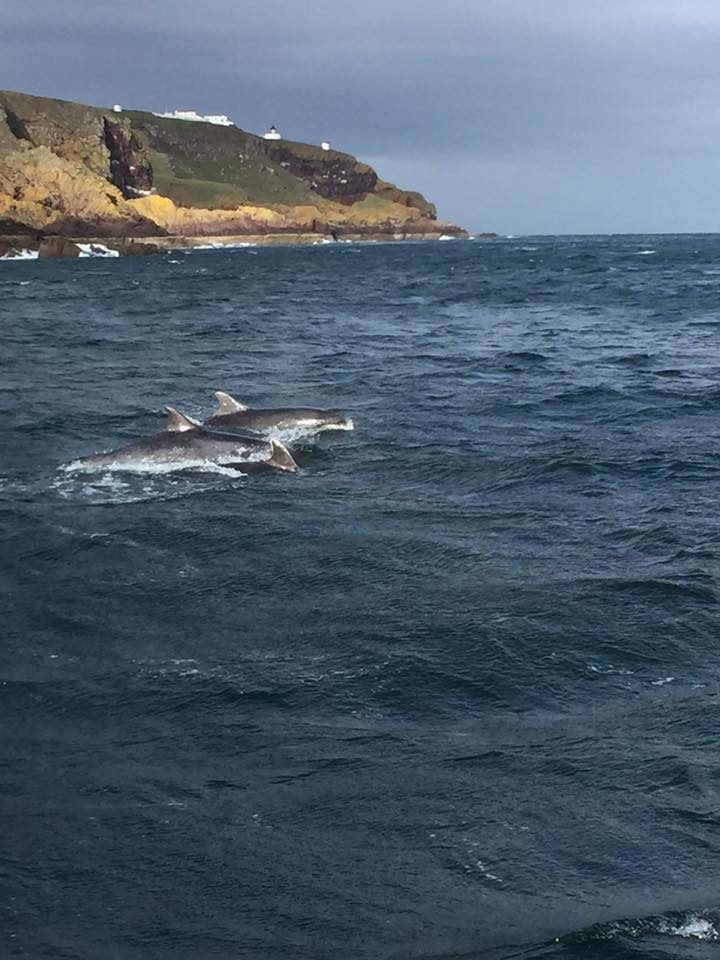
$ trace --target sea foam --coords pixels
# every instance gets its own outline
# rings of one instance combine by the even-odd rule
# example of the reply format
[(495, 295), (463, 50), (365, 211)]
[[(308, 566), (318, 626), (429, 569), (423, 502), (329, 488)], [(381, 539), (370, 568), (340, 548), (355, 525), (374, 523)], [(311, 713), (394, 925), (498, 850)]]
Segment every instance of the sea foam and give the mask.
[(38, 258), (38, 251), (35, 251), (27, 249), (23, 249), (18, 251), (13, 251), (0, 257), (0, 260), (34, 260)]

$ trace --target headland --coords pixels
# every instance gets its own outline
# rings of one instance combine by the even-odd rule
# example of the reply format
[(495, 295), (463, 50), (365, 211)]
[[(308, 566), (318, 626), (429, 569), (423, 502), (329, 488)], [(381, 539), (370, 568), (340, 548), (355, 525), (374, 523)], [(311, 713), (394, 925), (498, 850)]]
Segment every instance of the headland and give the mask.
[(112, 107), (108, 109), (0, 90), (0, 257), (19, 250), (38, 251), (41, 256), (78, 256), (81, 244), (101, 244), (121, 254), (150, 253), (191, 246), (251, 243), (312, 243), (343, 240), (402, 240), (468, 236), (460, 226), (438, 220), (435, 206), (417, 192), (405, 190), (381, 179), (372, 167), (325, 143), (314, 145), (283, 139), (280, 134), (260, 136), (244, 131), (225, 118), (184, 118)]

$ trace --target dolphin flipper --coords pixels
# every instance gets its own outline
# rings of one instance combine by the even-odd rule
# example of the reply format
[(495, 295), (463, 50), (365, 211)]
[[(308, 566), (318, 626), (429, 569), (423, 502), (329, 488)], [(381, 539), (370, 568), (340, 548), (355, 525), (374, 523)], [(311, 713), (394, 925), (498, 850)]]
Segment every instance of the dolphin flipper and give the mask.
[(242, 404), (227, 393), (218, 391), (214, 394), (218, 402), (218, 409), (213, 416), (221, 416), (243, 411), (248, 410), (247, 406)]

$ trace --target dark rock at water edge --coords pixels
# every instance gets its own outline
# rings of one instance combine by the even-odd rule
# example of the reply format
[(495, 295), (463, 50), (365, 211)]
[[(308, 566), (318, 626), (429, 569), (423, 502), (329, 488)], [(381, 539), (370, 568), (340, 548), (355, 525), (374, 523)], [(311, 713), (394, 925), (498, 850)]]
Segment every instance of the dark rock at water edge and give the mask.
[(81, 251), (78, 245), (69, 239), (62, 237), (48, 237), (41, 240), (38, 250), (38, 255), (40, 259), (56, 258), (75, 258), (79, 257)]

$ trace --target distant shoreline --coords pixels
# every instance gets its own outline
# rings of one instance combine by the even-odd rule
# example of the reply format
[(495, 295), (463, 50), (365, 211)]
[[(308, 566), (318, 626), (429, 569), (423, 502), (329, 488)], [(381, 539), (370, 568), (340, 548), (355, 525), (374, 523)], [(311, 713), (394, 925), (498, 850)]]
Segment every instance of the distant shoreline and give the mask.
[(445, 240), (492, 239), (498, 235), (491, 233), (472, 235), (463, 230), (453, 234), (440, 230), (421, 233), (406, 232), (386, 233), (349, 233), (335, 239), (308, 232), (226, 236), (192, 237), (115, 238), (101, 237), (40, 237), (24, 236), (0, 237), (0, 260), (30, 259), (70, 259), (82, 256), (124, 256), (161, 254), (176, 251), (200, 249), (231, 249), (262, 246), (283, 246), (340, 245), (344, 243), (377, 243), (410, 241), (415, 242)]

